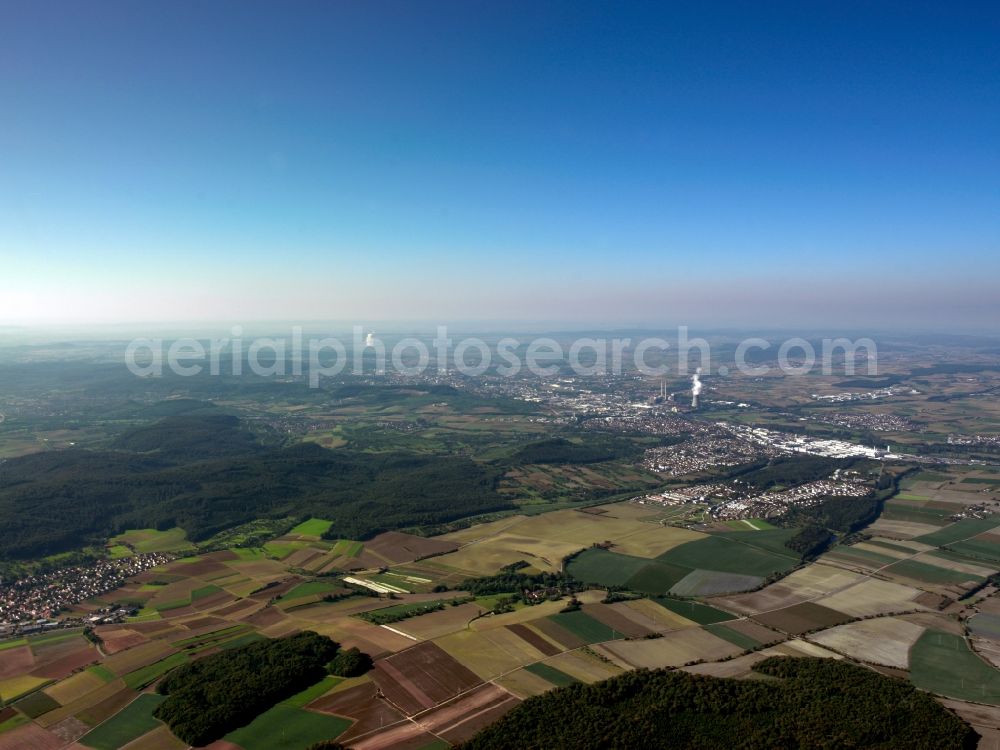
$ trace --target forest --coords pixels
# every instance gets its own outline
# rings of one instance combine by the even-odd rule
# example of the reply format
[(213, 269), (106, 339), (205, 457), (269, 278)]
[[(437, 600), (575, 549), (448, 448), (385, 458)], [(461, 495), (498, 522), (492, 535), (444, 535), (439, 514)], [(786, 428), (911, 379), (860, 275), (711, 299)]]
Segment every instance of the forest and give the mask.
[(117, 450), (67, 450), (37, 453), (0, 463), (0, 516), (6, 520), (0, 540), (0, 559), (27, 559), (102, 543), (105, 538), (129, 528), (183, 528), (193, 541), (204, 540), (225, 529), (258, 518), (319, 516), (334, 521), (330, 533), (342, 538), (365, 539), (383, 531), (406, 526), (448, 522), (466, 516), (508, 509), (513, 506), (495, 491), (501, 469), (472, 461), (467, 456), (413, 454), (399, 451), (379, 453), (326, 449), (311, 443), (269, 448), (249, 439), (245, 428), (232, 417), (178, 416), (120, 437)]
[(970, 727), (928, 695), (903, 682), (851, 664), (830, 659), (771, 657), (753, 666), (761, 679), (726, 679), (666, 670), (636, 670), (593, 685), (577, 684), (530, 698), (460, 747), (466, 750), (569, 748), (589, 750), (648, 748), (740, 748), (744, 749), (864, 747), (948, 750), (975, 747), (978, 736)]
[[(168, 698), (155, 709), (155, 716), (168, 724), (172, 732), (185, 742), (197, 746), (207, 745), (235, 729), (246, 724), (278, 702), (288, 698), (320, 680), (327, 672), (327, 666), (338, 654), (338, 643), (309, 630), (288, 637), (258, 642), (198, 659), (171, 672), (159, 683), (157, 691)], [(349, 667), (346, 662), (337, 666), (342, 669)]]

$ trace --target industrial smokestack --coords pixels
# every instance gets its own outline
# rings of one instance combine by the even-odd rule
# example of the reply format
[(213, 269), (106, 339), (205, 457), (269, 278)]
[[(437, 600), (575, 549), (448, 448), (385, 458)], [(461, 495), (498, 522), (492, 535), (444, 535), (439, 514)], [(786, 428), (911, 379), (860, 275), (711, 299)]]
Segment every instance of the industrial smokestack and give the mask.
[(701, 368), (697, 368), (696, 372), (692, 377), (692, 387), (691, 391), (692, 395), (692, 408), (696, 410), (699, 406), (699, 396), (702, 390), (703, 386), (700, 380)]

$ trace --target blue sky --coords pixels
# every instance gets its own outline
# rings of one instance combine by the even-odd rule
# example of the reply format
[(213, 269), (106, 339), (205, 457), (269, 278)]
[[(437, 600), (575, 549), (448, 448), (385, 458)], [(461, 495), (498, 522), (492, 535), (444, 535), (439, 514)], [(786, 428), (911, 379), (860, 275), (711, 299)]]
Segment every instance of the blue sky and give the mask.
[(668, 4), (664, 3), (69, 3), (7, 4), (0, 47), (0, 255), (6, 292), (0, 298), (0, 323), (279, 319), (575, 321), (587, 325), (867, 325), (989, 330), (1000, 316), (1000, 10), (987, 4), (873, 3)]

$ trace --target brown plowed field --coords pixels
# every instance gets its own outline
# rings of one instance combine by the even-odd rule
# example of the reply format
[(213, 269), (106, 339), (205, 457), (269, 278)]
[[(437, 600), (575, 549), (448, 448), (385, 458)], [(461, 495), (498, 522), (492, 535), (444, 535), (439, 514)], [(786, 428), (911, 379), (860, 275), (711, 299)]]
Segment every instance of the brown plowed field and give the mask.
[(409, 715), (432, 707), (482, 682), (476, 675), (432, 642), (425, 642), (375, 663), (374, 679), (387, 697)]
[(518, 623), (506, 626), (508, 630), (517, 635), (546, 656), (552, 656), (562, 652), (556, 646), (523, 624)]
[(847, 622), (852, 618), (840, 612), (812, 602), (804, 602), (780, 610), (754, 615), (753, 619), (769, 627), (792, 634), (799, 634), (819, 628), (829, 627)]

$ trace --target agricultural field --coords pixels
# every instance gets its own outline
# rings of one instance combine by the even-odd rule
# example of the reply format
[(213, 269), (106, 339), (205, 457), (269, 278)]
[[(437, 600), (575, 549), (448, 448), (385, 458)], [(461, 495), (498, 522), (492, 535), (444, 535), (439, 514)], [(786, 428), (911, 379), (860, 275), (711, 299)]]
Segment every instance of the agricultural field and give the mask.
[(972, 652), (964, 638), (954, 634), (928, 629), (919, 638), (912, 647), (910, 655), (910, 678), (914, 685), (937, 694), (952, 698), (1000, 706), (1000, 671), (987, 665), (981, 658)]
[(922, 626), (897, 618), (885, 617), (868, 620), (863, 620), (834, 627), (809, 636), (808, 639), (834, 651), (859, 661), (902, 669), (908, 669), (910, 650), (926, 629)]
[[(360, 678), (328, 678), (227, 735), (219, 750), (303, 749), (313, 742), (331, 737), (360, 748), (439, 747), (464, 740), (523, 700), (563, 685), (591, 683), (637, 667), (678, 667), (705, 674), (748, 678), (752, 664), (769, 654), (846, 658), (910, 674), (913, 684), (954, 700), (999, 702), (1000, 674), (983, 659), (1000, 661), (1000, 607), (992, 597), (978, 599), (967, 622), (978, 656), (961, 636), (961, 624), (937, 612), (937, 606), (986, 581), (1000, 557), (1000, 538), (989, 519), (950, 520), (909, 536), (874, 531), (805, 565), (784, 543), (796, 532), (760, 521), (712, 524), (707, 532), (662, 524), (663, 511), (623, 501), (576, 510), (513, 514), (432, 537), (392, 531), (361, 541), (321, 538), (332, 527), (323, 519), (304, 520), (262, 545), (197, 554), (177, 532), (129, 531), (113, 540), (128, 551), (171, 544), (180, 558), (135, 576), (119, 590), (75, 608), (82, 617), (118, 600), (141, 603), (139, 616), (94, 628), (103, 643), (100, 652), (77, 631), (0, 642), (0, 698), (10, 705), (0, 726), (0, 750), (32, 746), (182, 750), (183, 744), (152, 716), (155, 682), (172, 669), (208, 654), (309, 629), (372, 655), (375, 669)], [(627, 589), (645, 596), (615, 601), (598, 588), (578, 592), (580, 607), (566, 612), (566, 599), (519, 601), (503, 615), (489, 612), (503, 596), (468, 597), (459, 585), (466, 577), (494, 575), (502, 566), (525, 560), (524, 573), (559, 571), (565, 556), (574, 555), (564, 571), (580, 581)], [(950, 502), (920, 481), (899, 502), (913, 505)]]

